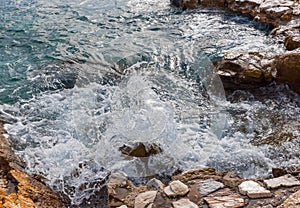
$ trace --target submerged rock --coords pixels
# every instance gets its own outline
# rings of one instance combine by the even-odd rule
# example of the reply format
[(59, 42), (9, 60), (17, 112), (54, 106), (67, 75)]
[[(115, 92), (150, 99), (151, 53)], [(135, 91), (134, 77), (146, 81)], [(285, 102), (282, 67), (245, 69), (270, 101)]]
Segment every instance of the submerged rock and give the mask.
[(140, 142), (133, 146), (130, 146), (124, 145), (118, 149), (123, 154), (128, 156), (137, 157), (148, 157), (152, 155), (158, 154), (162, 152), (162, 149), (156, 144), (154, 144), (146, 145)]

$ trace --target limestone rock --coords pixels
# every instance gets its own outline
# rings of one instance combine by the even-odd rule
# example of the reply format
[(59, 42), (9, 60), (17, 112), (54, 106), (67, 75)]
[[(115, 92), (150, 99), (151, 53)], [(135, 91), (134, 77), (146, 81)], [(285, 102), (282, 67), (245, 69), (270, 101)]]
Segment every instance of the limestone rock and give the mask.
[(142, 193), (138, 195), (135, 199), (134, 207), (137, 208), (145, 208), (151, 206), (151, 205), (154, 201), (156, 197), (157, 193), (157, 191), (148, 191), (143, 193)]
[(246, 204), (245, 200), (241, 197), (239, 195), (233, 194), (234, 195), (225, 196), (221, 196), (205, 197), (204, 199), (208, 204), (210, 208), (235, 208), (244, 207)]
[(198, 206), (194, 203), (189, 200), (190, 199), (184, 198), (182, 199), (181, 199), (172, 203), (172, 204), (174, 208), (198, 208)]
[(199, 193), (204, 196), (205, 196), (219, 189), (224, 187), (224, 184), (220, 182), (216, 181), (212, 179), (208, 179), (206, 180), (201, 183), (200, 182), (199, 189)]
[(300, 207), (300, 190), (295, 193), (289, 196), (288, 199), (287, 199), (279, 206), (277, 207), (280, 208), (295, 208)]
[(182, 181), (177, 180), (176, 181), (172, 181), (165, 189), (164, 187), (164, 192), (167, 196), (172, 197), (178, 196), (182, 196), (186, 195), (189, 191), (189, 190), (188, 186), (181, 182)]
[(181, 182), (182, 181), (177, 180), (176, 181), (172, 181), (169, 185), (172, 191), (176, 193), (177, 195), (182, 196), (183, 196), (188, 193), (189, 189), (188, 186)]
[(300, 186), (300, 181), (296, 179), (296, 178), (289, 174), (287, 174), (287, 175), (276, 178), (265, 180), (264, 181), (265, 184), (270, 188), (278, 188), (282, 186), (284, 187), (299, 186)]
[(276, 64), (277, 74), (277, 81), (288, 84), (291, 88), (292, 89), (298, 93), (300, 93), (300, 53), (287, 53), (278, 56)]
[(251, 198), (260, 198), (271, 197), (272, 195), (272, 193), (268, 190), (267, 190), (256, 182), (249, 180), (250, 181), (245, 181), (241, 183), (238, 187), (241, 194), (246, 195), (247, 195)]

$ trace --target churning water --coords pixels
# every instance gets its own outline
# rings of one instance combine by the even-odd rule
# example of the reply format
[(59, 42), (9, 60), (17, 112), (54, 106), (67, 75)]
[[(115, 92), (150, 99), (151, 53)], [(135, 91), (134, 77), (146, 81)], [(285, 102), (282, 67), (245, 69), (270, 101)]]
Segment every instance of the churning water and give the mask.
[[(188, 12), (181, 12), (169, 5), (169, 1), (147, 0), (132, 0), (114, 1), (102, 0), (68, 1), (32, 0), (16, 1), (2, 0), (0, 7), (1, 11), (0, 58), (0, 100), (1, 116), (11, 123), (4, 125), (17, 152), (26, 162), (28, 172), (43, 175), (54, 189), (65, 193), (71, 199), (73, 204), (79, 204), (102, 186), (101, 180), (106, 178), (110, 171), (122, 171), (133, 177), (142, 177), (162, 173), (176, 167), (185, 169), (208, 166), (213, 166), (220, 170), (232, 170), (245, 177), (266, 176), (274, 166), (299, 164), (299, 123), (300, 107), (299, 97), (284, 86), (275, 85), (260, 89), (260, 98), (246, 91), (237, 91), (230, 95), (227, 102), (222, 85), (210, 60), (220, 57), (228, 50), (251, 51), (266, 51), (279, 52), (283, 50), (282, 46), (266, 36), (268, 28), (243, 18), (231, 15), (223, 11), (200, 9)], [(118, 149), (124, 145), (134, 145), (139, 142), (158, 145), (162, 149), (162, 153), (140, 158), (122, 155)]]

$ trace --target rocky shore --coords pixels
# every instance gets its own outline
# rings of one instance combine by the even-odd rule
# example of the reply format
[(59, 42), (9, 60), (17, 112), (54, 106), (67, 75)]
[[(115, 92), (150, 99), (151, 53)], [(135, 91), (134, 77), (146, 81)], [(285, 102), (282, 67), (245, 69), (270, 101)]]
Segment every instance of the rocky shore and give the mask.
[(269, 35), (277, 39), (284, 44), (287, 52), (280, 54), (273, 54), (269, 52), (253, 51), (246, 53), (237, 51), (233, 51), (225, 54), (223, 59), (215, 62), (219, 74), (223, 82), (225, 89), (229, 90), (234, 89), (247, 89), (267, 85), (274, 81), (282, 83), (288, 84), (291, 89), (300, 94), (300, 6), (299, 1), (285, 0), (199, 0), (170, 0), (175, 5), (187, 9), (194, 9), (200, 6), (205, 7), (217, 7), (227, 9), (240, 14), (250, 16), (256, 21), (264, 23), (271, 24), (274, 28)]
[(125, 175), (119, 174), (112, 174), (107, 185), (109, 196), (109, 203), (110, 207), (129, 208), (168, 208), (172, 207), (177, 208), (204, 208), (208, 207), (215, 208), (236, 208), (240, 207), (257, 208), (271, 208), (275, 207), (282, 208), (295, 208), (300, 207), (300, 178), (299, 171), (296, 167), (293, 171), (289, 171), (282, 169), (273, 169), (273, 174), (277, 178), (263, 179), (244, 179), (239, 177), (233, 173), (229, 172), (217, 172), (212, 168), (204, 168), (202, 169), (192, 170), (173, 175), (170, 182), (166, 184), (155, 178), (150, 179), (145, 186), (135, 186)]

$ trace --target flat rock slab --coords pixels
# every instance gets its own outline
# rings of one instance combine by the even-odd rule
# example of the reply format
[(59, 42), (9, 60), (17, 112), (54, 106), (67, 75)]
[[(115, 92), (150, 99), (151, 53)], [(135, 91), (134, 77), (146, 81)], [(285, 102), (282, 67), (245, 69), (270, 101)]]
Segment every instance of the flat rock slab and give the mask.
[(181, 199), (172, 203), (172, 204), (174, 208), (198, 208), (198, 206), (194, 203), (189, 200), (190, 199), (184, 198), (182, 199)]
[(211, 179), (208, 179), (206, 180), (201, 183), (200, 182), (199, 189), (199, 193), (203, 196), (205, 196), (209, 194), (218, 190), (219, 189), (224, 187), (224, 184), (215, 180)]
[(235, 194), (236, 195), (223, 196), (205, 197), (204, 199), (208, 204), (210, 208), (235, 208), (244, 207), (246, 204), (245, 200), (241, 197), (240, 196)]
[(298, 191), (290, 196), (289, 195), (288, 199), (285, 200), (284, 203), (277, 207), (280, 208), (287, 208), (300, 207), (300, 190)]
[(269, 187), (267, 188), (273, 188), (271, 189), (282, 187), (280, 186), (286, 187), (290, 187), (300, 185), (300, 181), (295, 178), (295, 177), (289, 174), (276, 178), (265, 180), (264, 179), (264, 183)]
[(256, 182), (249, 180), (250, 181), (245, 181), (241, 183), (238, 187), (241, 194), (246, 195), (251, 198), (262, 198), (271, 197), (272, 195), (272, 193), (268, 190), (267, 190)]
[(156, 197), (157, 193), (157, 191), (148, 191), (143, 193), (142, 193), (138, 195), (135, 199), (134, 207), (137, 208), (145, 208), (151, 206), (151, 205), (154, 201)]

